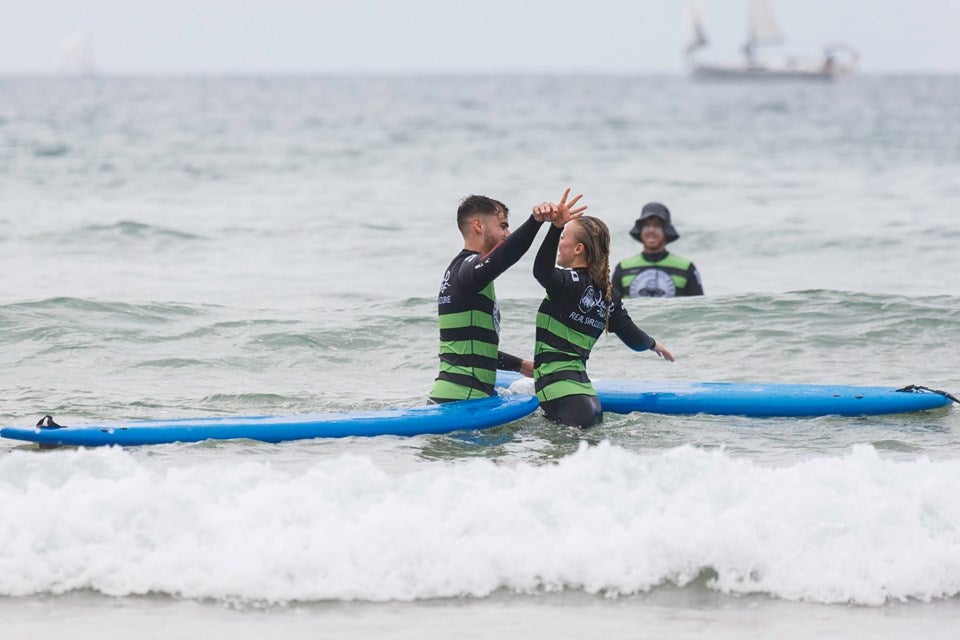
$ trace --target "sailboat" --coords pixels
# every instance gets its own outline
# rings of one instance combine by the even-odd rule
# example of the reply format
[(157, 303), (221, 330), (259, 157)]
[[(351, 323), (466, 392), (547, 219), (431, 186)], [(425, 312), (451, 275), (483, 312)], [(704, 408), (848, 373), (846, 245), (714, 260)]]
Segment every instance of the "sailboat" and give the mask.
[(859, 62), (859, 54), (847, 45), (836, 43), (826, 46), (822, 60), (806, 60), (791, 58), (775, 61), (759, 60), (756, 51), (763, 46), (784, 43), (784, 35), (775, 18), (769, 0), (751, 0), (747, 39), (741, 49), (744, 57), (742, 63), (723, 65), (702, 63), (696, 60), (694, 55), (698, 50), (707, 46), (708, 40), (704, 27), (704, 8), (702, 0), (693, 0), (690, 5), (691, 33), (685, 49), (687, 65), (694, 79), (731, 80), (778, 80), (789, 79), (812, 80), (831, 80), (838, 76), (853, 73)]

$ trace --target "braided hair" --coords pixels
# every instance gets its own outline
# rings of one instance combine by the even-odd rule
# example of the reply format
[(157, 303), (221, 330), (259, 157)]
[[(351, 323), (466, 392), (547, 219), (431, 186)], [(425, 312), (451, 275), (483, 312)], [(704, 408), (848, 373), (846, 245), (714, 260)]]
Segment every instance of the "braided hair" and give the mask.
[(610, 244), (610, 234), (607, 226), (601, 219), (594, 217), (584, 216), (574, 221), (573, 229), (575, 239), (584, 245), (590, 278), (603, 292), (603, 296), (606, 303), (605, 331), (609, 333), (609, 320), (612, 303), (612, 289), (609, 264)]

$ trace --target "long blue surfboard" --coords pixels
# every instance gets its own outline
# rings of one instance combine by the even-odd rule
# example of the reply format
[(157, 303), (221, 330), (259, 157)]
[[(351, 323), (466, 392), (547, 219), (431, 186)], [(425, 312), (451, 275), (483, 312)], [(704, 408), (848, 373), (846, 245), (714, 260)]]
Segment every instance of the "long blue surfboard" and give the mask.
[(85, 446), (117, 445), (129, 446), (201, 441), (205, 440), (248, 439), (273, 443), (301, 439), (391, 435), (406, 436), (449, 433), (453, 431), (485, 429), (517, 420), (533, 412), (539, 406), (535, 396), (519, 394), (494, 397), (418, 407), (356, 412), (327, 413), (292, 417), (225, 417), (140, 421), (110, 424), (45, 428), (37, 427), (0, 429), (0, 437), (54, 445)]
[[(593, 383), (604, 411), (619, 413), (642, 412), (677, 415), (688, 414), (736, 415), (756, 417), (812, 417), (832, 415), (853, 416), (891, 414), (930, 410), (948, 406), (953, 401), (943, 394), (928, 390), (899, 391), (892, 387), (870, 386), (843, 386), (800, 384), (778, 384), (610, 380), (598, 380)], [(517, 373), (498, 371), (496, 385), (506, 389), (523, 377)], [(528, 383), (519, 386), (529, 393), (534, 383), (528, 378)]]

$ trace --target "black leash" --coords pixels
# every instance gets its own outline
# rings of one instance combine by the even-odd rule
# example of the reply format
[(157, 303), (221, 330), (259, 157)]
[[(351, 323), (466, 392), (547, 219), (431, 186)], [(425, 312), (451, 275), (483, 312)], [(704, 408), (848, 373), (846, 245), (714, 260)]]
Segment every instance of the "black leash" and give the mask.
[(960, 400), (949, 393), (941, 390), (932, 389), (928, 387), (917, 385), (908, 385), (908, 386), (895, 390), (898, 392), (929, 392), (941, 395), (956, 403), (960, 404)]

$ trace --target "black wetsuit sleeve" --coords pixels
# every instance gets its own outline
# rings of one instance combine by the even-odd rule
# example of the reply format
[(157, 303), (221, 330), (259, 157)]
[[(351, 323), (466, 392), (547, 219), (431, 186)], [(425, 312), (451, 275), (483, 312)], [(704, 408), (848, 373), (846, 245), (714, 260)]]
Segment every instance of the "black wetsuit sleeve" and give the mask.
[(533, 273), (538, 282), (544, 287), (548, 294), (556, 292), (563, 288), (565, 281), (563, 272), (555, 267), (558, 246), (562, 229), (551, 224), (548, 232), (535, 258)]
[(516, 372), (520, 371), (522, 363), (522, 359), (502, 351), (498, 351), (498, 362), (497, 369), (502, 370)]
[(480, 291), (497, 277), (518, 261), (531, 246), (542, 223), (534, 220), (532, 214), (518, 229), (510, 234), (505, 240), (498, 244), (487, 254), (480, 256), (475, 260), (467, 260), (462, 263), (458, 276), (461, 283), (473, 283), (473, 290)]
[(637, 326), (630, 317), (619, 296), (614, 294), (613, 307), (610, 317), (610, 328), (627, 346), (636, 351), (642, 351), (652, 349), (656, 343), (654, 339)]
[(622, 297), (623, 293), (621, 288), (622, 276), (622, 272), (620, 264), (618, 263), (611, 277), (611, 284), (614, 292)]
[(704, 295), (699, 272), (694, 264), (692, 262), (686, 272), (687, 283), (683, 290), (683, 296), (693, 296)]

